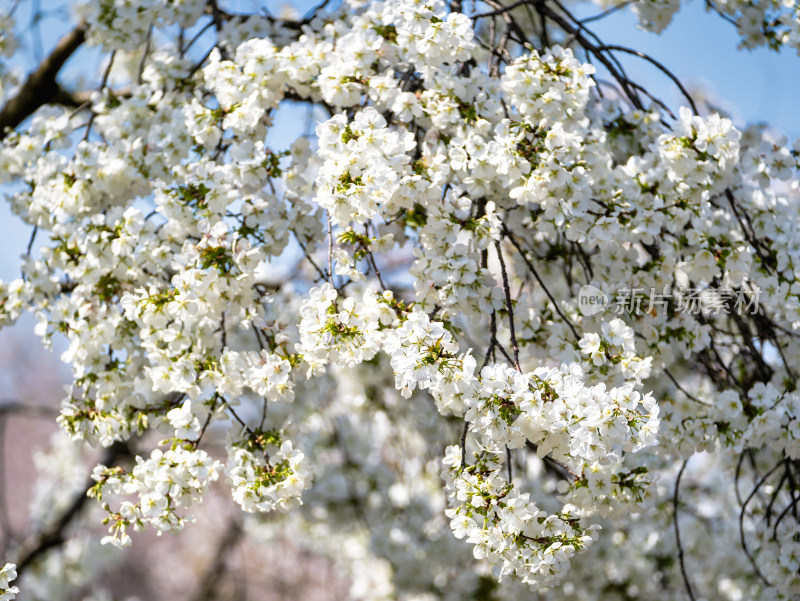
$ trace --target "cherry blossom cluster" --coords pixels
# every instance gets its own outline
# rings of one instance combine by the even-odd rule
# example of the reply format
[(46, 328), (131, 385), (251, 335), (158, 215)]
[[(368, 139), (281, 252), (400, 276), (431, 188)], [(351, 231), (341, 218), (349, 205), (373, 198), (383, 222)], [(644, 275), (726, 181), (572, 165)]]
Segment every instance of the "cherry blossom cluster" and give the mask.
[(291, 441), (282, 439), (280, 433), (274, 432), (255, 433), (254, 439), (248, 439), (246, 444), (236, 443), (230, 452), (226, 472), (231, 485), (233, 498), (246, 512), (268, 512), (274, 510), (286, 512), (300, 505), (302, 492), (311, 485), (311, 473), (302, 451), (294, 449)]
[(412, 196), (407, 192), (403, 195), (400, 190), (405, 176), (411, 173), (410, 159), (406, 153), (416, 147), (413, 134), (408, 132), (401, 133), (387, 129), (385, 119), (372, 107), (359, 112), (354, 120), (349, 123), (345, 115), (340, 114), (320, 125), (317, 133), (320, 147), (319, 155), (324, 161), (316, 181), (318, 193), (316, 199), (320, 206), (328, 210), (334, 222), (338, 224), (359, 223), (376, 216), (379, 208), (391, 214), (402, 205), (402, 199)]
[(447, 448), (444, 461), (446, 484), (450, 508), (445, 510), (455, 537), (474, 544), (473, 553), (477, 559), (487, 559), (491, 564), (500, 564), (500, 578), (513, 574), (521, 578), (522, 582), (534, 586), (547, 586), (557, 581), (568, 569), (572, 555), (588, 548), (597, 537), (596, 526), (586, 526), (570, 512), (574, 509), (567, 505), (557, 514), (548, 515), (531, 502), (529, 494), (519, 492), (512, 483), (501, 477), (502, 466), (493, 461), (490, 455), (478, 457), (467, 469), (461, 466), (461, 450), (457, 445)]
[[(189, 450), (178, 447), (164, 452), (155, 448), (147, 460), (137, 456), (135, 465), (129, 473), (119, 467), (109, 468), (101, 464), (94, 469), (92, 476), (96, 483), (89, 494), (101, 501), (108, 515), (104, 521), (109, 524), (109, 534), (103, 541), (121, 547), (131, 545), (131, 539), (127, 529), (141, 530), (145, 524), (151, 525), (160, 534), (180, 531), (187, 520), (191, 521), (192, 517), (179, 515), (178, 510), (185, 508), (202, 499), (210, 483), (218, 478), (222, 466), (201, 450)], [(113, 510), (107, 500), (109, 496), (124, 496), (138, 495), (138, 502), (122, 501), (117, 509)]]
[(383, 326), (392, 324), (395, 316), (389, 306), (371, 290), (366, 290), (362, 298), (347, 297), (342, 300), (340, 309), (337, 302), (339, 295), (332, 285), (325, 284), (310, 291), (308, 299), (299, 310), (301, 319), (299, 326), (300, 343), (298, 349), (309, 368), (309, 373), (313, 373), (330, 361), (343, 365), (353, 365), (372, 359), (381, 348), (383, 337), (381, 330)]

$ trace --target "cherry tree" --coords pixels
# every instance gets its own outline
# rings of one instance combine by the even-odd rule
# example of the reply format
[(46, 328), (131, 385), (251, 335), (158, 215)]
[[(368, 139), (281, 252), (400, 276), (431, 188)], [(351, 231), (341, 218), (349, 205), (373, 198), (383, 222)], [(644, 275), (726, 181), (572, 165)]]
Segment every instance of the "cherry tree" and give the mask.
[[(300, 17), (222, 0), (78, 0), (69, 9), (71, 28), (28, 73), (18, 72), (24, 2), (12, 2), (1, 15), (0, 178), (9, 207), (33, 231), (16, 280), (0, 283), (0, 323), (7, 326), (29, 312), (45, 345), (58, 346), (73, 375), (57, 419), (63, 433), (43, 467), (47, 518), (31, 537), (6, 545), (0, 600), (70, 594), (58, 580), (68, 573), (91, 587), (97, 562), (69, 542), (93, 539), (119, 562), (142, 530), (178, 534), (211, 488), (222, 487), (244, 515), (243, 534), (264, 540), (280, 535), (330, 558), (349, 579), (354, 599), (796, 599), (800, 593), (800, 391), (800, 202), (797, 173), (800, 148), (756, 126), (738, 130), (725, 116), (701, 111), (685, 87), (660, 60), (595, 35), (591, 24), (618, 9), (634, 10), (642, 27), (657, 33), (669, 25), (680, 3), (637, 0), (599, 6), (600, 14), (582, 19), (562, 0), (324, 2)], [(800, 7), (795, 2), (706, 1), (706, 6), (737, 29), (743, 46), (800, 51)], [(627, 55), (648, 60), (683, 94), (686, 107), (671, 107), (625, 73)], [(81, 62), (82, 78), (59, 78), (66, 61), (83, 51), (99, 58)], [(73, 475), (79, 452), (95, 453), (92, 474)]]

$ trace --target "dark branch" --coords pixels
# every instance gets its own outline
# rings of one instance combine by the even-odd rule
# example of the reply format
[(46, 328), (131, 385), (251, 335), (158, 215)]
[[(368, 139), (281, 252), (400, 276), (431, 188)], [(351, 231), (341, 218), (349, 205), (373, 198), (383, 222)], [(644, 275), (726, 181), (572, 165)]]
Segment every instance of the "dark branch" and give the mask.
[[(46, 552), (64, 543), (66, 539), (66, 532), (71, 523), (80, 515), (88, 499), (87, 491), (96, 483), (90, 478), (82, 491), (78, 493), (70, 504), (52, 525), (24, 542), (15, 563), (18, 575), (21, 576), (34, 561)], [(108, 448), (101, 462), (106, 465), (110, 465), (120, 458), (130, 454), (130, 449), (126, 443), (118, 442)]]
[(684, 555), (684, 551), (681, 540), (680, 533), (678, 513), (679, 503), (679, 491), (680, 481), (689, 460), (688, 459), (683, 462), (677, 476), (674, 489), (673, 504), (673, 523), (677, 546), (680, 569), (687, 593), (691, 601), (695, 601), (696, 598), (690, 583), (686, 569)]
[(220, 598), (217, 596), (219, 584), (225, 572), (225, 564), (230, 553), (235, 548), (242, 538), (243, 533), (242, 524), (238, 518), (234, 518), (229, 523), (226, 531), (218, 542), (213, 559), (202, 577), (202, 581), (193, 598), (196, 601), (209, 601)]
[(88, 26), (85, 22), (81, 22), (78, 26), (61, 38), (52, 51), (29, 76), (16, 95), (10, 99), (0, 111), (0, 141), (5, 137), (6, 128), (14, 128), (39, 108), (44, 105), (55, 102), (66, 104), (71, 104), (72, 100), (69, 94), (61, 89), (56, 80), (58, 74), (63, 65), (78, 48), (83, 44)]

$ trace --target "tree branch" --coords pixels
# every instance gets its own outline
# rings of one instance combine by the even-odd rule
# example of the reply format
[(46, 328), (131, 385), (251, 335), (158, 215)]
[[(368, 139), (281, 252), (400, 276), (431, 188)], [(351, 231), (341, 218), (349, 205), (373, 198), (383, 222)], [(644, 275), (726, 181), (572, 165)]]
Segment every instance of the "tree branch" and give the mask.
[(689, 459), (683, 461), (676, 478), (673, 499), (673, 524), (678, 552), (678, 556), (681, 573), (687, 593), (691, 601), (695, 601), (696, 598), (689, 580), (685, 565), (684, 552), (680, 535), (678, 512), (679, 504), (679, 491), (680, 481), (688, 463)]
[(224, 574), (226, 561), (231, 551), (235, 548), (242, 538), (243, 532), (241, 521), (237, 518), (230, 520), (225, 533), (219, 540), (215, 551), (214, 558), (203, 575), (201, 583), (193, 597), (194, 601), (210, 601), (218, 598), (216, 594), (218, 592), (219, 582)]
[(57, 75), (64, 64), (75, 51), (83, 44), (88, 26), (85, 22), (81, 23), (59, 40), (53, 50), (29, 76), (16, 95), (10, 99), (0, 111), (0, 141), (5, 137), (6, 128), (14, 128), (23, 121), (40, 107), (49, 103), (57, 101), (63, 103), (72, 97), (61, 89), (56, 80)]
[[(89, 498), (86, 492), (96, 483), (90, 478), (83, 490), (77, 494), (69, 506), (65, 509), (54, 523), (24, 543), (15, 562), (18, 575), (21, 576), (38, 557), (54, 547), (58, 547), (65, 542), (65, 532), (69, 526), (81, 513), (84, 506)], [(119, 458), (130, 454), (130, 449), (126, 443), (117, 442), (108, 448), (101, 462), (107, 465), (111, 464)]]

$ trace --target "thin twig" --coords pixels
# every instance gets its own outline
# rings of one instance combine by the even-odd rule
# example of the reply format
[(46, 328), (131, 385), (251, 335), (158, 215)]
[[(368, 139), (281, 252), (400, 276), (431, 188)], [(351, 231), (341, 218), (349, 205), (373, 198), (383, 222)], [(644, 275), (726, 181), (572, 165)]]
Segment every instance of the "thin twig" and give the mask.
[(679, 501), (679, 488), (681, 478), (688, 463), (689, 459), (684, 460), (676, 478), (673, 500), (673, 521), (674, 529), (678, 551), (678, 555), (682, 577), (689, 597), (691, 601), (697, 601), (687, 574), (684, 556), (684, 551), (681, 540), (678, 515)]
[(592, 16), (584, 18), (580, 20), (581, 24), (584, 24), (598, 20), (600, 20), (624, 8), (632, 3), (632, 0), (625, 0), (619, 4), (612, 7), (602, 12)]
[(747, 498), (742, 505), (739, 517), (740, 542), (747, 558), (751, 564), (756, 575), (768, 586), (772, 586), (763, 574), (757, 564), (747, 545), (744, 529), (744, 520), (747, 506), (755, 495), (759, 492), (761, 487), (764, 483), (772, 474), (777, 469), (785, 463), (781, 461), (774, 466), (762, 477), (758, 481)]
[(469, 426), (469, 422), (465, 421), (463, 429), (460, 440), (461, 456), (461, 467), (463, 470), (466, 466), (466, 439), (468, 431)]
[(568, 326), (576, 340), (580, 340), (580, 336), (572, 323), (563, 312), (535, 268), (526, 256), (525, 252), (507, 227), (503, 224), (504, 235), (508, 238), (520, 254), (528, 269), (535, 278), (546, 294), (551, 302), (555, 310), (561, 318)]
[(492, 17), (502, 15), (510, 11), (519, 6), (524, 4), (528, 4), (531, 0), (518, 0), (518, 1), (508, 6), (501, 6), (501, 7), (491, 11), (477, 14), (470, 16), (470, 19), (475, 20), (488, 17)]
[(692, 97), (688, 91), (676, 75), (673, 74), (667, 67), (657, 60), (643, 52), (620, 45), (604, 45), (601, 49), (612, 51), (618, 51), (633, 55), (643, 59), (652, 64), (669, 78), (676, 85), (691, 107), (695, 115), (699, 114), (698, 110)]
[(522, 372), (519, 362), (519, 349), (515, 331), (515, 325), (513, 309), (513, 304), (510, 291), (508, 276), (499, 241), (495, 241), (495, 247), (500, 265), (504, 288), (505, 299), (507, 307), (509, 319), (509, 325), (512, 348), (514, 356), (514, 365), (518, 371)]

